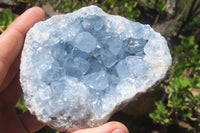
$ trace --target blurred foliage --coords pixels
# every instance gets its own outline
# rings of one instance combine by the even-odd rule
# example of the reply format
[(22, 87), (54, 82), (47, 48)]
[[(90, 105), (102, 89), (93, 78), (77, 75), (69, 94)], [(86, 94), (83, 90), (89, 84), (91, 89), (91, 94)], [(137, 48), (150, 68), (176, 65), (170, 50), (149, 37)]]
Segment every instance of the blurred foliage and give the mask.
[(23, 96), (24, 95), (22, 95), (19, 100), (16, 106), (16, 112), (17, 114), (21, 114), (27, 111), (28, 110), (25, 103)]
[(14, 20), (17, 16), (16, 14), (12, 13), (13, 12), (9, 9), (5, 9), (1, 11), (0, 12), (0, 32), (3, 32)]
[(124, 1), (120, 1), (117, 3), (120, 10), (119, 9), (119, 14), (130, 19), (134, 19), (135, 18), (140, 17), (141, 13), (139, 9), (136, 8), (136, 7), (138, 4), (139, 3), (135, 1), (123, 0)]
[(14, 2), (21, 3), (28, 3), (32, 1), (30, 0), (14, 0)]
[(60, 1), (54, 0), (50, 0), (52, 1), (47, 1), (52, 4), (54, 8), (58, 10), (60, 12), (70, 12), (78, 9), (84, 6), (91, 5), (96, 5), (100, 6), (103, 10), (110, 13), (119, 14), (133, 20), (135, 18), (140, 16), (140, 10), (136, 9), (137, 4), (138, 4), (136, 0), (123, 0), (119, 1), (115, 0), (104, 0), (106, 1), (96, 0), (91, 1), (85, 0), (58, 0)]
[(26, 3), (31, 5), (29, 6), (38, 6), (42, 4), (44, 4), (49, 1), (52, 1), (50, 0), (12, 0), (17, 3), (22, 3), (26, 4)]
[(163, 125), (174, 124), (178, 124), (180, 120), (181, 121), (184, 121), (189, 124), (188, 129), (189, 130), (197, 131), (197, 129), (200, 130), (200, 125), (198, 125), (200, 122), (200, 94), (196, 95), (192, 93), (195, 89), (200, 91), (200, 51), (197, 44), (195, 44), (195, 40), (193, 36), (191, 36), (183, 39), (180, 46), (174, 47), (174, 48), (172, 53), (174, 58), (174, 63), (172, 67), (170, 80), (167, 81), (162, 84), (161, 87), (164, 88), (167, 95), (167, 104), (165, 104), (161, 101), (155, 103), (157, 108), (154, 112), (149, 115), (154, 121)]
[(188, 33), (193, 34), (199, 27), (200, 29), (200, 19), (198, 18), (194, 18), (193, 20), (186, 25), (184, 29), (185, 31), (186, 32), (190, 32)]
[(163, 125), (170, 123), (169, 122), (169, 118), (167, 117), (168, 109), (167, 111), (165, 104), (161, 101), (159, 101), (155, 103), (157, 108), (154, 112), (149, 114), (149, 115), (154, 121)]
[(166, 1), (164, 0), (148, 0), (150, 1), (146, 1), (148, 2), (142, 6), (144, 6), (148, 7), (153, 8), (160, 14), (163, 14), (165, 12), (166, 8)]
[[(194, 18), (189, 22), (188, 23), (184, 28), (184, 32), (186, 33), (190, 33), (190, 34), (195, 32), (199, 27), (200, 29), (200, 19), (196, 17)], [(179, 21), (182, 23), (183, 23), (187, 20), (187, 16), (188, 15), (184, 14), (180, 17)]]
[(182, 15), (179, 20), (181, 24), (179, 27), (179, 31), (178, 29), (176, 37), (178, 37), (183, 31), (188, 34), (188, 33), (192, 34), (196, 32), (195, 31), (199, 28), (200, 28), (200, 16), (199, 18), (200, 12), (200, 0), (191, 0), (191, 2), (187, 5), (189, 9), (189, 11), (183, 14)]
[(28, 3), (32, 5), (30, 6), (39, 6), (44, 4), (48, 2), (49, 3), (52, 5), (55, 10), (61, 13), (64, 13), (71, 12), (80, 8), (84, 6), (93, 5), (97, 5), (103, 9), (103, 10), (112, 14), (118, 14), (132, 20), (135, 18), (139, 17), (141, 13), (139, 9), (136, 8), (137, 4), (138, 4), (137, 0), (120, 0), (122, 1), (114, 0), (15, 0), (15, 2), (20, 3)]

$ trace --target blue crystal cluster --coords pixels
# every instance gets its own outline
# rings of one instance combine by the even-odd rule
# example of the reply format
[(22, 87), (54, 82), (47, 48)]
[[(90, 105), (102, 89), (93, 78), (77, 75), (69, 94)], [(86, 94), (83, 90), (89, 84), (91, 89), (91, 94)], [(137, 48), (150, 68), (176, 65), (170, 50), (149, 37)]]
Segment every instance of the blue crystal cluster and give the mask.
[(72, 131), (80, 128), (97, 126), (107, 121), (112, 114), (135, 96), (136, 93), (144, 91), (153, 85), (158, 81), (164, 77), (171, 64), (171, 57), (165, 39), (147, 25), (143, 25), (139, 23), (130, 21), (119, 16), (114, 16), (104, 13), (101, 9), (96, 6), (85, 7), (68, 15), (55, 16), (43, 22), (39, 22), (28, 32), (23, 51), (21, 61), (21, 69), (20, 78), (27, 105), (31, 113), (35, 114), (39, 120), (57, 129)]

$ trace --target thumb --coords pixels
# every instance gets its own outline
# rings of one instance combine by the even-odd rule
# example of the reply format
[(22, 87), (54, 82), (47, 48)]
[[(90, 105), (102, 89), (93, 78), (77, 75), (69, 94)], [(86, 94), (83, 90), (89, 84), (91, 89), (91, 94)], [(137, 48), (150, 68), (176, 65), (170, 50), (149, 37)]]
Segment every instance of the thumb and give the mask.
[(110, 122), (105, 124), (98, 127), (85, 129), (78, 130), (74, 132), (71, 133), (129, 133), (128, 129), (122, 124), (123, 123), (112, 121), (114, 122)]

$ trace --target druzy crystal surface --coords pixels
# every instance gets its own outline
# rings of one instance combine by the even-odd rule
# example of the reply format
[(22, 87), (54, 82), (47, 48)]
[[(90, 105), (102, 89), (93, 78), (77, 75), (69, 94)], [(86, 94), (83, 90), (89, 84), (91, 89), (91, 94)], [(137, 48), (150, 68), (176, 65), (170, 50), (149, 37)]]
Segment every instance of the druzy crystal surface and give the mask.
[(144, 92), (162, 79), (163, 79), (171, 64), (171, 56), (165, 39), (160, 34), (156, 32), (148, 25), (144, 25), (137, 22), (133, 22), (129, 20), (119, 16), (110, 15), (104, 12), (98, 6), (84, 7), (77, 11), (64, 15), (54, 16), (48, 20), (37, 23), (28, 31), (22, 54), (20, 69), (20, 79), (22, 86), (26, 103), (31, 113), (36, 115), (37, 119), (51, 126), (60, 130), (64, 130), (73, 131), (80, 128), (91, 127), (100, 125), (106, 122), (115, 111), (119, 110), (139, 92)]

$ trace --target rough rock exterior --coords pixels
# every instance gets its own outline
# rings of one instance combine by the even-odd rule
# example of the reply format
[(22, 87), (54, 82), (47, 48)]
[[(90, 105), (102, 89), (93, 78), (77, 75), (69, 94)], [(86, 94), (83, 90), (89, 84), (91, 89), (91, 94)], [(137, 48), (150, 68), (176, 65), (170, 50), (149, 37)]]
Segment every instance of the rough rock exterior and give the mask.
[(55, 16), (45, 21), (36, 24), (28, 31), (21, 58), (20, 73), (20, 79), (24, 94), (25, 99), (27, 106), (31, 113), (37, 116), (38, 120), (42, 121), (50, 126), (60, 130), (71, 131), (81, 128), (98, 126), (106, 122), (115, 111), (119, 110), (123, 107), (139, 92), (144, 92), (159, 81), (164, 78), (171, 65), (171, 56), (165, 39), (160, 34), (156, 32), (148, 25), (144, 25), (137, 22), (133, 22), (129, 20), (119, 16), (110, 15), (104, 12), (97, 6), (84, 7), (77, 11), (64, 15)]

